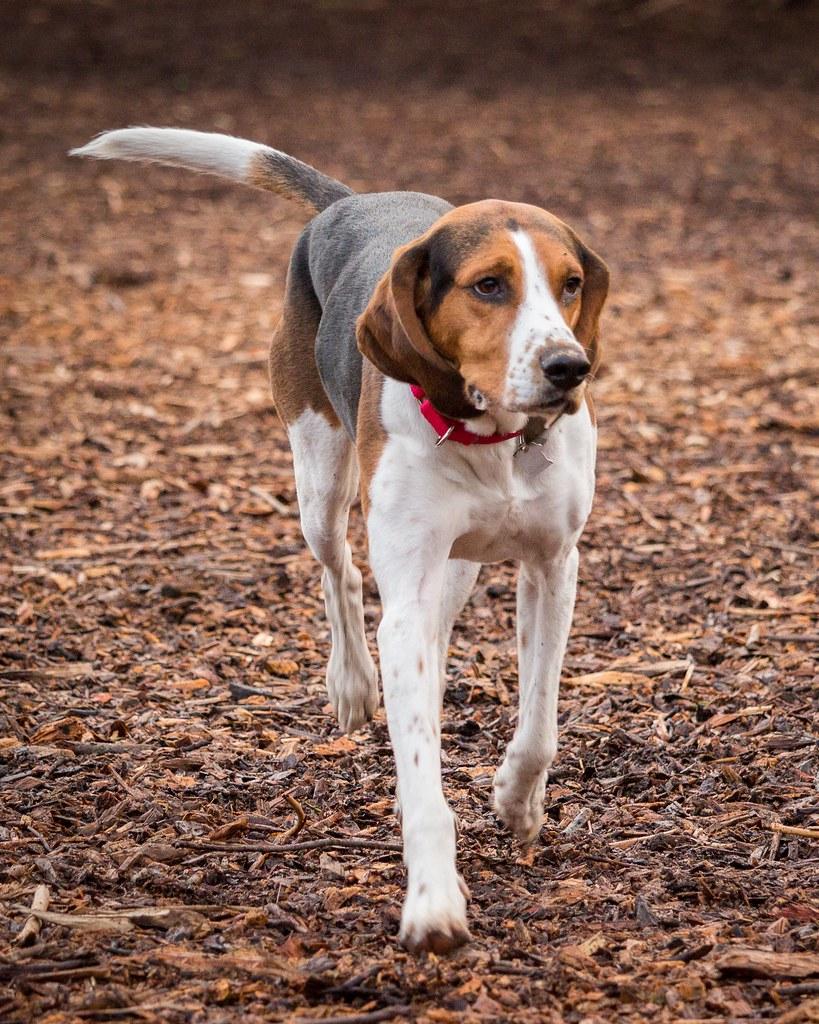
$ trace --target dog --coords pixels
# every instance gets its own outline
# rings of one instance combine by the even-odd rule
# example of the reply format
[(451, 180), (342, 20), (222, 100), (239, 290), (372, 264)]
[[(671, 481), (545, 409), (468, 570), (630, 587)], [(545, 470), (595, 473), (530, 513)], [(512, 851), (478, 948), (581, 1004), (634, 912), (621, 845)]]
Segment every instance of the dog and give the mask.
[(410, 192), (361, 193), (268, 146), (228, 136), (174, 129), (132, 128), (103, 134), (71, 154), (88, 157), (156, 162), (219, 175), (300, 201), (314, 214), (297, 241), (289, 264), (282, 317), (272, 340), (269, 364), (273, 398), (292, 448), (301, 524), (306, 542), (323, 568), (322, 583), (333, 643), (325, 682), (341, 728), (352, 732), (371, 719), (379, 703), (378, 674), (365, 640), (361, 574), (353, 564), (347, 533), (349, 507), (359, 491), (368, 529), (369, 559), (384, 609), (377, 636), (383, 694), (395, 760), (407, 882), (399, 939), (412, 951), (446, 952), (468, 941), (467, 888), (456, 867), (456, 822), (442, 791), (440, 721), (450, 632), (475, 583), (481, 563), (518, 560), (517, 621), (520, 691), (518, 724), (493, 783), (493, 810), (523, 843), (534, 840), (542, 823), (547, 772), (556, 754), (558, 683), (573, 614), (578, 566), (577, 543), (592, 507), (597, 428), (588, 386), (599, 361), (598, 323), (610, 282), (606, 265), (565, 223), (536, 206), (490, 199), (456, 207), (435, 196)]

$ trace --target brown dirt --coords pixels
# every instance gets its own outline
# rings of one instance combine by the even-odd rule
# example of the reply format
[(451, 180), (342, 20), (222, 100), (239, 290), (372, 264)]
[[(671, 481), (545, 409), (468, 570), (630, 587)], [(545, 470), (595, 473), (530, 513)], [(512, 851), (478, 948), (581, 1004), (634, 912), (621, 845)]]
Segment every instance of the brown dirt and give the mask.
[[(345, 1), (296, 5), (45, 1), (0, 12), (0, 241), (0, 467), (0, 1019), (16, 1022), (139, 1019), (158, 1022), (311, 1019), (467, 1021), (819, 1020), (817, 637), (815, 250), (810, 184), (816, 180), (815, 11), (811, 4), (645, 3), (433, 6)], [(100, 130), (134, 122), (217, 128), (270, 142), (361, 188), (414, 187), (458, 201), (496, 195), (541, 203), (571, 222), (611, 263), (614, 287), (605, 320), (606, 369), (595, 389), (601, 429), (598, 501), (582, 546), (582, 581), (561, 700), (561, 746), (540, 841), (528, 853), (516, 848), (486, 806), (491, 775), (514, 723), (513, 568), (487, 568), (453, 640), (445, 723), (444, 783), (461, 821), (460, 864), (472, 891), (473, 945), (449, 958), (414, 960), (394, 943), (403, 879), (392, 808), (393, 772), (383, 715), (352, 739), (340, 738), (325, 705), (322, 679), (328, 644), (316, 569), (301, 543), (288, 451), (266, 395), (265, 346), (278, 314), (287, 255), (302, 222), (296, 207), (182, 172), (69, 162), (64, 152)], [(48, 886), (51, 911), (84, 917), (47, 923), (25, 948), (15, 941), (38, 884)], [(333, 840), (322, 849), (260, 849), (289, 841)], [(367, 580), (367, 620), (374, 625), (379, 606)], [(358, 514), (352, 528), (359, 556), (365, 548)]]

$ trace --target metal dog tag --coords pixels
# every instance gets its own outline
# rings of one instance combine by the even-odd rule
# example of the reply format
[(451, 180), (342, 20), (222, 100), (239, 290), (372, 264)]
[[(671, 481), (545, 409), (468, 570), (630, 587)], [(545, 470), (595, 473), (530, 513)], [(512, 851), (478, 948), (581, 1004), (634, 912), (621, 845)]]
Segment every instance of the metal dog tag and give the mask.
[(514, 458), (525, 476), (530, 479), (536, 478), (552, 465), (553, 461), (545, 454), (543, 442), (535, 441), (521, 443), (514, 453)]

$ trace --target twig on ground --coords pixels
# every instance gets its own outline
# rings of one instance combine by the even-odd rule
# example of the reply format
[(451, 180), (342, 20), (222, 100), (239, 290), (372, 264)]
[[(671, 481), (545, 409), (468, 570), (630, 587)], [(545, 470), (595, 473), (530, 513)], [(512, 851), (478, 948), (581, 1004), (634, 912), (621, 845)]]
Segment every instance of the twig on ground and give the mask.
[(108, 766), (108, 771), (126, 793), (132, 798), (138, 801), (142, 799), (142, 795), (129, 784), (117, 771), (112, 764)]
[(256, 486), (252, 486), (248, 488), (249, 492), (263, 501), (280, 514), (291, 516), (293, 515), (293, 508), (286, 505), (262, 487)]
[(774, 990), (779, 995), (786, 998), (792, 998), (798, 996), (815, 994), (819, 993), (819, 981), (810, 982), (781, 986)]
[(223, 825), (212, 831), (208, 837), (210, 841), (221, 841), (229, 838), (239, 832), (243, 832), (247, 830), (249, 826), (249, 817), (245, 814)]
[(771, 830), (782, 834), (795, 836), (819, 840), (819, 829), (813, 829), (796, 826), (785, 825), (777, 822), (772, 822), (770, 825)]
[(259, 843), (237, 844), (198, 842), (194, 840), (176, 840), (178, 845), (201, 851), (231, 853), (286, 853), (304, 850), (333, 848), (346, 849), (380, 850), (400, 853), (402, 849), (401, 843), (361, 838), (328, 838), (309, 840), (292, 843)]
[(295, 823), (281, 835), (280, 839), (282, 843), (294, 838), (304, 827), (306, 820), (306, 816), (302, 806), (290, 793), (286, 793), (284, 798), (290, 806), (296, 813), (297, 817)]
[(585, 826), (589, 821), (592, 816), (592, 810), (588, 807), (584, 807), (579, 812), (564, 829), (564, 835), (569, 836)]
[(410, 1005), (398, 1005), (391, 1007), (386, 1007), (378, 1010), (348, 1015), (340, 1015), (325, 1017), (300, 1018), (300, 1024), (375, 1024), (375, 1022), (386, 1021), (394, 1017), (407, 1016), (412, 1012)]
[(622, 495), (629, 504), (638, 514), (641, 520), (651, 528), (659, 532), (664, 532), (665, 526), (648, 511), (636, 497), (627, 491), (623, 491)]
[[(41, 919), (32, 913), (26, 920), (16, 939), (16, 944), (22, 946), (31, 945), (39, 934), (41, 927)], [(43, 912), (47, 910), (50, 900), (50, 894), (49, 887), (44, 884), (39, 884), (36, 889), (31, 904), (31, 910), (37, 912)]]

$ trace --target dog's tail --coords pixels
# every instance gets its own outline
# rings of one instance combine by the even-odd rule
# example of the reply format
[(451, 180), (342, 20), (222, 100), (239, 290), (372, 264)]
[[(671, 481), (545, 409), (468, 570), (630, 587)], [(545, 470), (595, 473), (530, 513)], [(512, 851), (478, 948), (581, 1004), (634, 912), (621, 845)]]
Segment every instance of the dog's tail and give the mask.
[(84, 146), (70, 151), (70, 155), (107, 159), (152, 162), (182, 167), (227, 178), (293, 199), (319, 212), (340, 199), (352, 194), (352, 190), (342, 183), (323, 174), (312, 167), (286, 154), (264, 145), (226, 135), (179, 129), (143, 127), (122, 129), (103, 133)]

